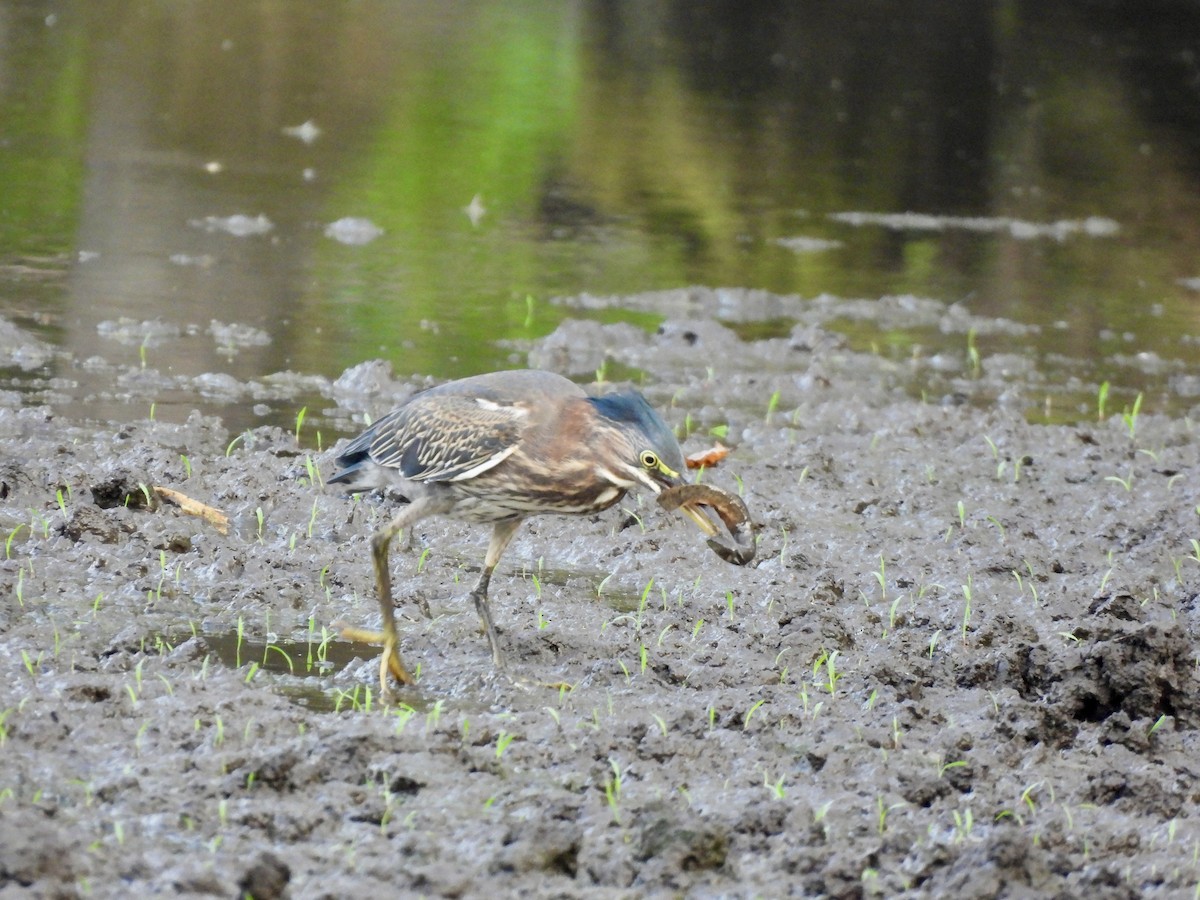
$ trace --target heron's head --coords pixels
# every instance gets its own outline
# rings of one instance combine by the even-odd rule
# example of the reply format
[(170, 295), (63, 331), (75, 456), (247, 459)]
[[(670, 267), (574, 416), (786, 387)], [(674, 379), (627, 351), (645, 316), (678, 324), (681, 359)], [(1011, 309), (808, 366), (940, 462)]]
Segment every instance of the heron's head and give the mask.
[[(663, 490), (690, 483), (686, 462), (673, 432), (639, 393), (631, 391), (589, 399), (600, 419), (596, 430), (599, 446), (591, 449), (601, 461), (597, 467), (604, 477), (625, 489), (640, 487), (659, 495)], [(678, 506), (710, 539), (721, 531), (706, 506), (697, 502), (686, 502)]]
[(673, 432), (639, 392), (627, 391), (588, 399), (598, 418), (593, 432), (598, 444), (590, 449), (597, 457), (597, 467), (605, 477), (626, 489), (641, 488), (657, 494), (665, 488), (687, 483), (686, 463)]

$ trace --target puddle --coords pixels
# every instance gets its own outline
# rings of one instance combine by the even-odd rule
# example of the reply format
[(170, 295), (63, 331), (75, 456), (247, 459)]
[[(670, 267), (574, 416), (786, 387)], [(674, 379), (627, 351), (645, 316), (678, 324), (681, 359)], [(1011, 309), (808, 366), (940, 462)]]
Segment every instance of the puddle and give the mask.
[[(227, 631), (204, 633), (203, 637), (211, 652), (221, 664), (235, 671), (244, 671), (248, 680), (263, 681), (271, 691), (302, 708), (319, 713), (353, 710), (363, 712), (379, 708), (378, 688), (373, 679), (368, 683), (356, 681), (334, 683), (334, 677), (354, 661), (366, 660), (373, 664), (378, 660), (379, 648), (342, 639), (328, 631), (324, 641), (315, 633), (312, 640), (278, 639), (270, 640), (238, 633), (235, 628)], [(448, 709), (442, 700), (428, 700), (414, 694), (389, 711), (403, 719), (413, 715), (437, 715)], [(455, 708), (468, 712), (485, 707), (459, 703)]]
[(231, 669), (247, 671), (247, 677), (269, 676), (271, 689), (295, 704), (316, 712), (335, 712), (345, 709), (362, 708), (369, 702), (366, 684), (354, 684), (347, 688), (332, 685), (331, 678), (353, 661), (374, 659), (378, 652), (376, 648), (338, 639), (329, 632), (324, 640), (314, 633), (313, 640), (267, 639), (249, 636), (234, 629), (229, 631), (204, 634), (204, 640), (220, 663)]

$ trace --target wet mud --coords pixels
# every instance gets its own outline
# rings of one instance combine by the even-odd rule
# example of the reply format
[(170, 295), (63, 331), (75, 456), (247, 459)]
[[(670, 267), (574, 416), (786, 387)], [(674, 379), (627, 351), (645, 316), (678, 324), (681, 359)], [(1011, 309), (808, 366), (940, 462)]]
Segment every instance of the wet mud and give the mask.
[[(1200, 556), (1200, 464), (1193, 418), (1114, 408), (1067, 425), (1030, 424), (1003, 396), (1042, 389), (1030, 367), (987, 358), (915, 372), (923, 363), (852, 351), (836, 333), (802, 320), (783, 335), (750, 341), (731, 330), (740, 313), (774, 317), (786, 300), (736, 292), (705, 295), (712, 317), (693, 318), (695, 292), (637, 297), (638, 305), (669, 317), (656, 335), (580, 319), (513, 353), (585, 382), (600, 364), (634, 377), (693, 453), (719, 438), (734, 449), (703, 479), (746, 500), (757, 547), (748, 566), (724, 563), (688, 518), (634, 496), (599, 517), (531, 519), (516, 536), (490, 585), (494, 614), (511, 663), (527, 681), (569, 683), (570, 689), (526, 688), (495, 676), (469, 592), (486, 548), (488, 528), (428, 519), (391, 554), (404, 656), (419, 678), (390, 709), (378, 704), (376, 649), (339, 640), (330, 622), (377, 625), (369, 538), (391, 511), (386, 496), (350, 497), (326, 486), (336, 440), (427, 382), (391, 379), (386, 366), (369, 364), (332, 383), (303, 379), (327, 400), (300, 431), (271, 426), (230, 434), (219, 416), (196, 413), (185, 422), (98, 422), (56, 415), (54, 405), (0, 407), (0, 668), (0, 896), (24, 897), (233, 896), (313, 898), (360, 896), (949, 896), (1190, 897), (1200, 879), (1200, 689), (1196, 633)], [(227, 515), (228, 528), (162, 497), (164, 486)]]

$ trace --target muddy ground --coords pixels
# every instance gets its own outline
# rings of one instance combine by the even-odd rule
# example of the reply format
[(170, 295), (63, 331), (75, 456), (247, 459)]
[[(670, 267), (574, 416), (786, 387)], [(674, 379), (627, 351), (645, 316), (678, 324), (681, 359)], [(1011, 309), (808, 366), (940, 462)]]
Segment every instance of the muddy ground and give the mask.
[[(428, 520), (392, 559), (400, 596), (428, 598), (432, 622), (401, 600), (404, 657), (421, 679), (392, 709), (379, 706), (373, 650), (328, 637), (332, 620), (376, 624), (368, 536), (390, 511), (383, 497), (350, 498), (320, 483), (332, 470), (330, 444), (420, 385), (370, 363), (318, 388), (328, 400), (301, 428), (229, 433), (218, 416), (197, 414), (184, 424), (66, 420), (53, 405), (0, 408), (0, 672), (0, 897), (344, 897), (359, 896), (785, 896), (1094, 897), (1191, 896), (1200, 880), (1200, 683), (1197, 679), (1200, 463), (1193, 420), (1112, 410), (1071, 425), (1029, 425), (1013, 398), (1046, 389), (1020, 357), (893, 360), (857, 351), (785, 298), (695, 290), (637, 298), (669, 317), (657, 335), (575, 319), (513, 357), (585, 381), (606, 359), (610, 372), (644, 372), (643, 390), (696, 452), (724, 425), (735, 452), (708, 478), (745, 496), (760, 531), (758, 559), (745, 569), (721, 562), (687, 521), (634, 497), (597, 518), (537, 518), (520, 531), (491, 585), (502, 641), (521, 674), (574, 688), (525, 690), (495, 678), (468, 592), (486, 545), (487, 529)], [(790, 336), (744, 342), (715, 320), (741, 314), (800, 321)], [(228, 513), (229, 534), (152, 497), (164, 485)], [(1018, 327), (950, 318), (949, 328)]]

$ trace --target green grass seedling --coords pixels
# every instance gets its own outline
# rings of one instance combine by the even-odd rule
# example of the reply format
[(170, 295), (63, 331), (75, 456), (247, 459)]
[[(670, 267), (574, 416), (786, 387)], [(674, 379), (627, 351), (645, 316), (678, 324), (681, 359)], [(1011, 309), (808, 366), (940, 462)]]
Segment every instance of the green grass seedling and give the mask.
[(876, 817), (876, 827), (881, 835), (888, 830), (888, 814), (909, 805), (903, 802), (893, 804), (889, 806), (883, 803), (883, 793), (875, 799), (875, 804), (878, 814)]
[(746, 713), (743, 720), (743, 731), (749, 730), (748, 729), (750, 722), (755, 713), (765, 702), (765, 700), (760, 699), (751, 706)]
[(262, 664), (265, 667), (268, 663), (268, 657), (271, 651), (273, 651), (282, 656), (288, 667), (290, 674), (295, 674), (295, 666), (290, 654), (280, 646), (274, 643), (270, 643), (265, 646)]
[(311, 540), (318, 515), (319, 501), (316, 497), (314, 499), (306, 532), (306, 536)]
[(395, 731), (396, 736), (402, 734), (407, 724), (416, 714), (417, 710), (410, 705), (402, 703), (390, 709), (390, 713), (396, 720)]
[(898, 608), (904, 598), (903, 593), (894, 599), (889, 608), (889, 620), (888, 631), (891, 632), (895, 630)]
[(621, 798), (622, 782), (622, 773), (619, 765), (616, 760), (610, 757), (608, 760), (614, 775), (606, 781), (604, 787), (606, 800), (612, 813), (613, 820), (616, 824), (621, 825), (620, 811), (619, 807)]
[(1004, 472), (1007, 466), (1007, 462), (1001, 458), (997, 447), (990, 437), (985, 435), (984, 439), (989, 446), (996, 466), (995, 475), (997, 481), (1003, 478)]
[(22, 528), (27, 528), (29, 527), (23, 524), (18, 524), (8, 534), (5, 544), (5, 559), (12, 559), (11, 548), (14, 540)]
[(830, 800), (813, 810), (813, 820), (814, 824), (820, 824), (825, 820), (829, 811), (833, 805), (834, 801)]
[(430, 709), (426, 715), (425, 730), (426, 734), (437, 728), (441, 714), (444, 708), (444, 699), (438, 699)]
[(1031, 814), (1036, 814), (1036, 805), (1033, 798), (1033, 792), (1038, 788), (1042, 786), (1043, 782), (1037, 782), (1027, 786), (1022, 793), (1021, 798), (1021, 802), (1025, 803)]
[(1116, 483), (1123, 487), (1126, 492), (1130, 492), (1134, 478), (1133, 470), (1131, 468), (1127, 477), (1123, 478), (1115, 475), (1110, 476), (1106, 476), (1104, 480)]
[(1131, 408), (1126, 408), (1122, 414), (1122, 419), (1127, 429), (1131, 441), (1135, 439), (1137, 423), (1138, 418), (1143, 399), (1143, 394), (1139, 391)]
[(635, 620), (635, 629), (640, 632), (644, 614), (648, 605), (648, 598), (654, 584), (654, 579), (652, 576), (643, 590), (639, 599), (639, 603), (637, 613)]
[(779, 403), (781, 394), (779, 390), (775, 390), (771, 396), (768, 403), (765, 417), (764, 424), (770, 424), (771, 419), (777, 408)]
[(231, 456), (234, 449), (239, 442), (248, 443), (252, 441), (252, 434), (247, 430), (233, 438), (227, 446), (225, 454), (227, 458)]
[(824, 681), (813, 681), (827, 689), (832, 697), (836, 696), (836, 690), (837, 684), (844, 675), (837, 670), (837, 659), (841, 652), (836, 650), (831, 653), (824, 651), (819, 655), (813, 666), (813, 678), (818, 679), (818, 673), (824, 668), (825, 672)]
[(241, 668), (242, 662), (242, 647), (245, 637), (245, 631), (244, 618), (240, 615), (237, 620), (236, 631), (235, 660), (235, 668)]
[(49, 534), (49, 519), (36, 510), (30, 509), (33, 519), (29, 527), (32, 535), (35, 531), (34, 524), (39, 527), (35, 530), (40, 530), (43, 538), (48, 538)]
[(515, 738), (514, 734), (501, 730), (497, 738), (497, 742), (495, 754), (497, 760), (502, 758), (506, 750)]
[(973, 828), (973, 814), (970, 808), (968, 808), (961, 814), (955, 809), (952, 814), (955, 824), (955, 841), (961, 843), (970, 839)]
[(21, 655), (24, 666), (31, 678), (36, 680), (40, 666), (45, 654), (44, 651), (40, 651), (36, 657), (31, 656), (25, 649), (21, 649)]
[(947, 763), (943, 761), (939, 762), (938, 769), (938, 777), (943, 778), (948, 770), (965, 767), (969, 764), (964, 760), (958, 760)]

